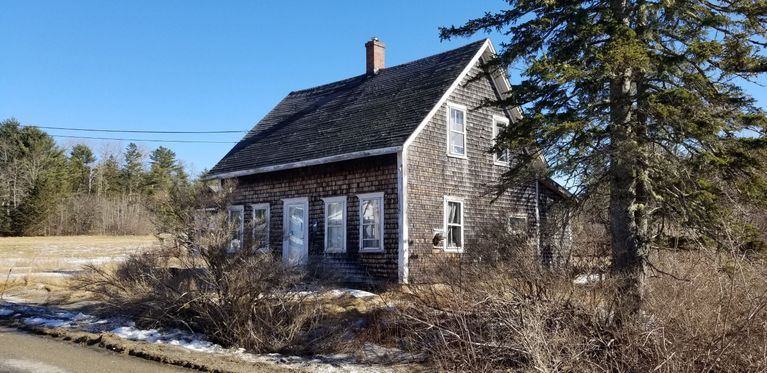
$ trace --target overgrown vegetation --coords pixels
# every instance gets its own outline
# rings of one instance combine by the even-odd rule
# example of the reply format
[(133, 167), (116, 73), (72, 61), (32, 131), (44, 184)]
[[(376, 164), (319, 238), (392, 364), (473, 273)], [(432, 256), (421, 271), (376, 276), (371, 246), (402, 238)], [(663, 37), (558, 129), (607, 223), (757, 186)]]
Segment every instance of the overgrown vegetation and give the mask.
[(146, 152), (133, 143), (128, 144), (120, 160), (120, 154), (108, 151), (97, 157), (89, 147), (83, 144), (77, 144), (68, 149), (58, 146), (50, 136), (40, 129), (21, 125), (13, 118), (0, 123), (0, 236), (37, 235), (116, 234), (148, 234), (153, 232), (147, 207), (154, 196), (166, 194), (175, 185), (188, 183), (188, 176), (172, 151), (161, 146), (149, 153), (149, 168), (146, 167)]
[(156, 206), (157, 224), (171, 234), (161, 249), (134, 255), (114, 268), (90, 266), (89, 273), (77, 279), (79, 288), (90, 291), (111, 310), (132, 316), (145, 325), (177, 327), (203, 333), (212, 340), (225, 346), (236, 346), (259, 352), (320, 352), (332, 345), (348, 326), (344, 323), (332, 324), (320, 322), (324, 315), (315, 293), (302, 290), (306, 274), (298, 269), (282, 266), (281, 259), (255, 249), (262, 246), (255, 242), (247, 247), (231, 248), (230, 243), (238, 227), (227, 219), (226, 210), (228, 201), (226, 192), (214, 192), (201, 185), (177, 189)]
[[(767, 266), (764, 260), (742, 255), (738, 250), (727, 252), (703, 249), (692, 251), (659, 250), (653, 252), (654, 262), (665, 264), (652, 272), (647, 281), (645, 300), (639, 316), (622, 317), (620, 282), (611, 277), (585, 277), (593, 272), (571, 273), (572, 267), (562, 267), (563, 271), (551, 271), (541, 267), (527, 249), (510, 238), (506, 240), (485, 242), (482, 258), (465, 259), (458, 274), (454, 262), (438, 269), (437, 285), (412, 285), (396, 310), (382, 317), (377, 343), (394, 343), (411, 352), (425, 354), (438, 370), (461, 371), (637, 371), (685, 372), (690, 371), (761, 371), (767, 367)], [(596, 241), (592, 231), (576, 239), (579, 243)], [(506, 255), (500, 257), (486, 254), (499, 251)], [(589, 267), (581, 262), (579, 267), (584, 270)], [(589, 281), (572, 281), (585, 278)]]

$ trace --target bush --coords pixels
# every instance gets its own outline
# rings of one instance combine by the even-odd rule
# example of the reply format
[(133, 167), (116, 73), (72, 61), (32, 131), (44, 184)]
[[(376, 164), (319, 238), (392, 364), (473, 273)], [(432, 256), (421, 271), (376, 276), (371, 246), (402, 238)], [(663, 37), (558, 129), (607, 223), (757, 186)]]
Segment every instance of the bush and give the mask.
[[(261, 253), (246, 247), (230, 253), (229, 243), (235, 228), (226, 219), (227, 196), (223, 193), (212, 193), (202, 187), (197, 187), (190, 190), (176, 190), (155, 214), (162, 218), (157, 224), (170, 234), (163, 248), (133, 255), (115, 268), (103, 268), (91, 266), (88, 274), (79, 279), (79, 286), (94, 293), (96, 297), (113, 310), (129, 314), (145, 325), (178, 327), (205, 334), (213, 341), (226, 346), (237, 346), (259, 352), (286, 352), (300, 350), (302, 343), (318, 326), (320, 307), (311, 298), (312, 293), (296, 291), (303, 278), (303, 272), (284, 266), (269, 253)], [(318, 340), (331, 338), (337, 334), (328, 332)]]
[[(399, 307), (381, 320), (377, 336), (381, 342), (395, 340), (408, 351), (425, 355), (438, 370), (479, 371), (511, 370), (530, 371), (761, 371), (767, 369), (767, 267), (764, 262), (733, 254), (711, 251), (653, 253), (652, 263), (664, 264), (647, 272), (645, 301), (640, 315), (624, 316), (616, 314), (615, 301), (621, 297), (613, 291), (616, 278), (584, 286), (575, 285), (568, 271), (554, 272), (543, 269), (518, 244), (505, 250), (519, 254), (500, 260), (489, 260), (492, 256), (485, 255), (482, 260), (462, 260), (461, 277), (443, 276), (439, 284), (409, 286)], [(483, 250), (499, 252), (498, 240), (491, 240), (492, 246)], [(443, 268), (442, 273), (456, 273)]]

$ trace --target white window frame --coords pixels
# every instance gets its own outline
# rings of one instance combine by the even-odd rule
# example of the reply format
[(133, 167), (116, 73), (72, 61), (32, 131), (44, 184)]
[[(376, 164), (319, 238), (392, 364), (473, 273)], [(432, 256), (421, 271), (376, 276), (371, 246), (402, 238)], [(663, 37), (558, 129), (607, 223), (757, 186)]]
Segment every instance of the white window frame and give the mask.
[[(509, 125), (509, 120), (505, 117), (497, 115), (493, 115), (492, 121), (493, 145), (497, 145), (497, 137), (499, 133), (498, 128), (499, 123), (506, 127)], [(495, 165), (506, 166), (510, 164), (511, 155), (509, 149), (502, 150), (506, 153), (507, 161), (499, 160), (497, 152), (493, 152), (493, 160)]]
[[(374, 193), (357, 194), (359, 205), (358, 209), (359, 221), (359, 249), (360, 253), (377, 253), (384, 252), (384, 212), (385, 208), (384, 205), (384, 192), (378, 192)], [(372, 200), (375, 199), (380, 199), (380, 217), (379, 215), (380, 222), (379, 227), (380, 239), (380, 243), (379, 247), (364, 247), (363, 232), (363, 212), (362, 208), (363, 204), (363, 200)]]
[[(468, 153), (468, 139), (467, 135), (468, 123), (468, 119), (466, 106), (448, 102), (446, 106), (446, 130), (447, 136), (446, 140), (447, 144), (447, 156), (455, 158), (468, 159), (467, 155)], [(456, 131), (452, 131), (450, 125), (451, 117), (450, 113), (451, 109), (458, 110), (463, 112), (464, 124), (463, 128), (464, 130), (462, 134), (464, 141), (464, 154), (453, 153), (450, 144), (451, 132), (461, 133)]]
[[(324, 202), (324, 249), (325, 253), (346, 253), (347, 237), (346, 235), (347, 231), (347, 196), (337, 196), (335, 197), (328, 197), (322, 198)], [(343, 234), (342, 247), (332, 249), (328, 247), (329, 239), (328, 232), (329, 228), (328, 221), (329, 221), (328, 208), (331, 203), (340, 203), (342, 210), (342, 230)]]
[[(445, 196), (443, 204), (443, 249), (445, 252), (458, 253), (462, 253), (465, 249), (466, 244), (465, 241), (465, 206), (464, 199), (460, 197), (449, 196)], [(461, 226), (461, 236), (460, 238), (462, 247), (452, 248), (448, 247), (448, 207), (449, 203), (460, 203), (461, 215), (460, 217), (461, 221), (460, 228)]]
[[(238, 211), (241, 215), (240, 220), (239, 234), (240, 246), (240, 251), (243, 247), (244, 241), (244, 220), (245, 216), (244, 211), (244, 205), (232, 205), (227, 208), (227, 219), (231, 222), (232, 212)], [(232, 246), (233, 243), (230, 239), (227, 249), (227, 253), (234, 253), (236, 252)]]
[(262, 243), (261, 247), (254, 248), (260, 250), (268, 250), (270, 247), (271, 219), (270, 221), (270, 203), (258, 203), (251, 205), (251, 221), (253, 225), (252, 236), (254, 244), (256, 239), (255, 214), (256, 210), (265, 210), (266, 228), (266, 234)]

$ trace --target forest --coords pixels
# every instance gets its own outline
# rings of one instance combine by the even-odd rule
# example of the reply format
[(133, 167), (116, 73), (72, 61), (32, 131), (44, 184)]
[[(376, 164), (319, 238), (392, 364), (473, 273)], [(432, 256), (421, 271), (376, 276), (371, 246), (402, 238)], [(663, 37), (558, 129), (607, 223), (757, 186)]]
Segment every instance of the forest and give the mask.
[(159, 197), (165, 195), (175, 186), (188, 184), (191, 178), (174, 152), (163, 145), (150, 151), (130, 142), (122, 151), (106, 150), (97, 155), (88, 145), (77, 143), (65, 148), (57, 144), (53, 137), (37, 127), (23, 125), (14, 119), (6, 119), (0, 124), (0, 236), (111, 234), (148, 234), (153, 232), (149, 205)]

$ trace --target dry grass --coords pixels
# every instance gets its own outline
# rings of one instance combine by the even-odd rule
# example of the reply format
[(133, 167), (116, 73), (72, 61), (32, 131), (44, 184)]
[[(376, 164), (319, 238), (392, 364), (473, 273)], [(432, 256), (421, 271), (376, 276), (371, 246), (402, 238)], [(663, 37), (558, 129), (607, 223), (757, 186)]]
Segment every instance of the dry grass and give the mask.
[(127, 255), (143, 251), (158, 244), (154, 236), (64, 236), (62, 237), (0, 237), (0, 295), (7, 295), (11, 292), (14, 296), (29, 297), (33, 300), (39, 300), (41, 294), (48, 299), (51, 292), (63, 295), (69, 291), (68, 283), (72, 276), (82, 270), (86, 264), (105, 264), (124, 259)]
[(645, 301), (641, 314), (630, 317), (616, 315), (614, 300), (621, 297), (613, 293), (612, 279), (587, 286), (574, 285), (571, 277), (555, 273), (518, 276), (511, 265), (465, 264), (461, 281), (448, 281), (439, 285), (410, 286), (406, 302), (400, 302), (398, 310), (380, 316), (378, 331), (367, 336), (377, 343), (394, 343), (414, 353), (423, 353), (438, 370), (477, 371), (505, 370), (555, 372), (560, 371), (618, 372), (629, 371), (684, 372), (717, 371), (767, 371), (767, 266), (764, 262), (724, 253), (700, 252), (654, 253), (653, 261), (667, 274), (650, 271), (647, 281)]

